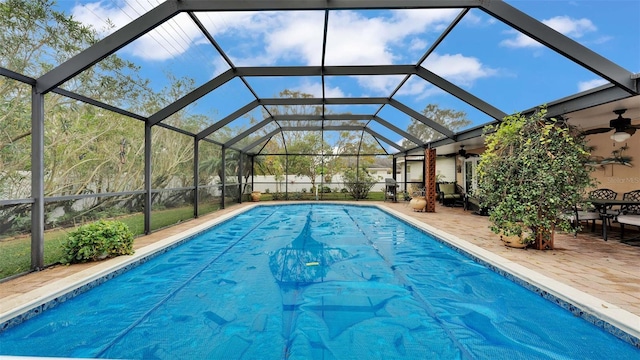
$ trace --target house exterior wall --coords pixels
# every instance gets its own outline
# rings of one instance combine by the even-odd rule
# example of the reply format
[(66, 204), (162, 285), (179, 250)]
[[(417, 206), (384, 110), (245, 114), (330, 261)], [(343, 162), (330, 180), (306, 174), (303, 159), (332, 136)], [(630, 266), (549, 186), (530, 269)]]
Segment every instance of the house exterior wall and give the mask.
[[(455, 163), (455, 158), (440, 157), (436, 159), (436, 174), (441, 181), (454, 181), (456, 176)], [(422, 160), (418, 161), (413, 161), (409, 160), (408, 162), (407, 181), (412, 182), (423, 181), (423, 167)], [(399, 183), (404, 182), (404, 178), (403, 174), (404, 168), (404, 159), (399, 158), (397, 162), (398, 170), (396, 179)]]
[(640, 132), (636, 133), (624, 142), (618, 143), (610, 139), (611, 132), (587, 136), (588, 145), (593, 147), (591, 154), (594, 159), (598, 160), (612, 158), (612, 151), (619, 150), (623, 146), (627, 146), (628, 150), (624, 150), (621, 155), (631, 157), (630, 164), (626, 165), (615, 163), (594, 166), (594, 170), (591, 175), (598, 183), (597, 188), (608, 188), (618, 192), (618, 198), (622, 199), (622, 194), (630, 191), (640, 189), (640, 157)]

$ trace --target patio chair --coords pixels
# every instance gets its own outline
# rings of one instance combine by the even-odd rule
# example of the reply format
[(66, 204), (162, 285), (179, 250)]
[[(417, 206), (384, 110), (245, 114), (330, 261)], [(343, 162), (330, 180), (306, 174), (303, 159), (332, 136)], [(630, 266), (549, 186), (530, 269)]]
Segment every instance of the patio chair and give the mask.
[[(624, 241), (624, 228), (625, 224), (630, 225), (636, 226), (640, 229), (640, 205), (634, 205), (628, 204), (626, 205), (622, 205), (620, 213), (617, 217), (617, 221), (620, 225), (621, 231), (621, 241)], [(635, 190), (623, 194), (623, 200), (637, 201), (640, 202), (640, 190)]]
[(464, 191), (461, 186), (454, 182), (449, 183), (437, 183), (437, 191), (439, 200), (442, 205), (449, 206), (464, 206), (465, 196)]
[(482, 201), (479, 197), (467, 194), (465, 198), (465, 210), (472, 210), (475, 214), (483, 216), (489, 216), (489, 208), (485, 206), (482, 205)]
[(595, 220), (601, 220), (601, 216), (599, 212), (595, 211), (580, 210), (576, 205), (572, 210), (565, 213), (561, 215), (561, 217), (571, 222), (573, 226), (574, 232), (574, 237), (577, 236), (578, 229), (581, 222), (586, 221), (588, 224), (588, 221), (592, 221), (592, 231), (595, 231)]
[[(616, 199), (618, 193), (610, 189), (605, 188), (601, 188), (592, 191), (588, 194), (590, 199), (595, 199), (612, 200)], [(612, 209), (612, 205), (610, 205), (605, 209), (606, 215), (603, 221), (607, 221), (609, 227), (611, 224), (611, 220), (619, 214), (619, 210)], [(590, 211), (593, 210), (595, 211), (597, 209), (590, 209)]]

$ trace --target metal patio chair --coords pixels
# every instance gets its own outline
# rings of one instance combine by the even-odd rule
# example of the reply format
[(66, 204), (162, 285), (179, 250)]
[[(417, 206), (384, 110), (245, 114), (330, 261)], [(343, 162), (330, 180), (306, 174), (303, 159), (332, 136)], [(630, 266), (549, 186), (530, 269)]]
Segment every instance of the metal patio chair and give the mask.
[[(640, 205), (630, 204), (622, 205), (620, 213), (617, 217), (617, 221), (620, 225), (621, 231), (621, 241), (624, 241), (624, 228), (625, 224), (630, 225), (636, 226), (640, 229)], [(623, 194), (623, 200), (626, 200), (640, 202), (640, 190), (635, 190)], [(630, 239), (626, 241), (633, 240)]]

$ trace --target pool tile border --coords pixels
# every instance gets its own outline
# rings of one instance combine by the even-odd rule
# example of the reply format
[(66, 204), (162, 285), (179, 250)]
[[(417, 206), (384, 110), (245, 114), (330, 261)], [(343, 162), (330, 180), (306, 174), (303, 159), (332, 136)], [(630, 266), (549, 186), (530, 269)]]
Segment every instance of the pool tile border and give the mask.
[[(375, 207), (394, 217), (406, 222), (418, 230), (433, 237), (437, 241), (546, 299), (635, 347), (640, 349), (640, 330), (635, 329), (632, 324), (634, 318), (640, 324), (640, 317), (612, 305), (519, 265), (415, 219), (389, 208), (374, 204), (358, 204), (348, 203), (353, 206)], [(287, 203), (273, 205), (255, 204), (234, 211), (195, 227), (189, 230), (138, 250), (133, 256), (112, 259), (115, 264), (92, 276), (88, 276), (44, 298), (38, 298), (10, 311), (0, 315), (0, 332), (7, 330), (105, 282), (135, 267), (188, 241), (210, 227), (221, 224), (236, 216), (257, 206), (279, 206)], [(588, 305), (594, 302), (609, 309), (612, 314), (605, 314), (596, 307)], [(301, 204), (305, 202), (295, 202), (292, 204)], [(639, 334), (632, 334), (634, 330)]]

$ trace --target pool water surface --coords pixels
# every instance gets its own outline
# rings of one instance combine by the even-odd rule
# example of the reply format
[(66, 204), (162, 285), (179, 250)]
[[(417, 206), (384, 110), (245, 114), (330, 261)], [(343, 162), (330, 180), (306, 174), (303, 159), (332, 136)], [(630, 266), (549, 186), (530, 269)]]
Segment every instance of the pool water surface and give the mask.
[(375, 207), (326, 204), (298, 204), (274, 206), (258, 206), (208, 230), (181, 245), (146, 262), (21, 324), (0, 333), (0, 355), (165, 359), (185, 358), (240, 359), (603, 359), (639, 359), (640, 350), (476, 262), (420, 230)]

